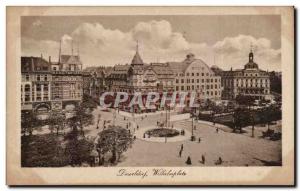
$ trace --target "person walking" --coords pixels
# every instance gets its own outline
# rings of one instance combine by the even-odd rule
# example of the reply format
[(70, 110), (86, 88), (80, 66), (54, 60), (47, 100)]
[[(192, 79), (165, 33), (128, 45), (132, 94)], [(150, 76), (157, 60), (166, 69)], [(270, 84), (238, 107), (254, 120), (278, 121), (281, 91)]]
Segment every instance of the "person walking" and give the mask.
[(181, 144), (181, 146), (180, 150), (183, 151), (183, 144)]
[(180, 150), (179, 152), (179, 156), (181, 159), (182, 151), (183, 150)]
[(202, 142), (201, 141), (201, 138), (199, 136), (198, 143)]
[(201, 156), (202, 160), (202, 164), (205, 164), (205, 156), (203, 155)]
[(190, 156), (188, 156), (186, 163), (187, 165), (191, 165), (192, 163)]
[(219, 129), (220, 128), (216, 128), (216, 133), (218, 133)]

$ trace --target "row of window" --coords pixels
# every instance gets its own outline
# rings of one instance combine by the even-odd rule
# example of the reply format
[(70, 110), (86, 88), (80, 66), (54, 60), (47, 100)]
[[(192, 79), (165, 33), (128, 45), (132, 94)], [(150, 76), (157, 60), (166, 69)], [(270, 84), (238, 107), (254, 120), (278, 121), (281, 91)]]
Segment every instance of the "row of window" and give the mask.
[[(207, 90), (212, 89), (217, 89), (221, 88), (220, 83), (219, 85), (215, 84), (216, 85), (208, 85), (204, 86), (206, 85), (201, 85), (201, 88), (202, 90), (205, 89), (205, 86)], [(195, 86), (193, 85), (189, 86), (186, 86), (186, 90), (198, 90), (200, 89), (200, 86), (198, 85)], [(176, 90), (180, 90), (179, 89), (182, 91), (183, 91), (185, 90), (185, 86), (176, 86)]]
[[(42, 88), (44, 92), (47, 92), (49, 88), (48, 84), (42, 84), (44, 85), (40, 84), (36, 84), (36, 91), (42, 91)], [(31, 88), (29, 84), (25, 84), (24, 89), (25, 92), (30, 92)], [(23, 86), (21, 86), (21, 92), (23, 92)], [(33, 93), (35, 91), (33, 87), (32, 90)]]
[[(186, 83), (195, 83), (196, 80), (196, 83), (200, 83), (200, 79), (186, 79)], [(221, 81), (220, 77), (218, 81), (218, 79), (213, 80), (215, 79), (206, 79), (206, 83), (211, 83), (209, 82), (213, 83), (213, 82), (217, 83), (219, 81), (220, 82)], [(184, 83), (185, 80), (184, 79), (178, 80), (180, 79), (176, 79), (176, 83), (179, 83), (179, 81), (182, 83)], [(205, 83), (205, 79), (201, 79), (201, 82), (204, 83)]]
[[(177, 74), (177, 76), (200, 76), (200, 73), (187, 73), (185, 74)], [(201, 76), (213, 76), (208, 74), (210, 73), (201, 73)]]
[(31, 75), (27, 74), (25, 76), (25, 80), (24, 78), (21, 80), (30, 81), (46, 81), (50, 80), (50, 76), (46, 75), (48, 74), (43, 75), (39, 74), (34, 76), (29, 76)]

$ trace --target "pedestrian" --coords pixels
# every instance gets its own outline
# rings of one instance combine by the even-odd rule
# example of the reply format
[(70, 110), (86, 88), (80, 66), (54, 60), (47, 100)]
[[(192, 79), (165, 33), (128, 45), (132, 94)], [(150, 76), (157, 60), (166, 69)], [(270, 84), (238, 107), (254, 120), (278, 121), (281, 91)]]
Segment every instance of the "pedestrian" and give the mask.
[(145, 138), (145, 132), (143, 135), (143, 138)]
[(199, 136), (198, 143), (202, 142), (201, 141), (201, 138)]
[(182, 151), (183, 150), (180, 150), (179, 152), (179, 156), (181, 159)]
[(126, 124), (126, 129), (128, 129), (128, 124)]
[(216, 133), (218, 133), (219, 129), (217, 127), (216, 129)]
[(165, 143), (167, 143), (167, 137), (165, 135)]
[(194, 130), (196, 130), (196, 125), (194, 125)]
[(137, 130), (139, 130), (139, 125), (137, 125)]
[(181, 144), (181, 146), (180, 150), (184, 151), (183, 150), (183, 144)]
[(126, 117), (124, 117), (124, 122), (126, 119)]
[(192, 164), (190, 156), (188, 156), (186, 163), (187, 165), (191, 165)]
[(134, 136), (133, 139), (136, 140), (136, 136)]
[(223, 162), (221, 157), (219, 157), (219, 161), (221, 165)]
[(172, 123), (172, 128), (173, 130), (174, 126)]
[(205, 156), (203, 155), (201, 156), (202, 160), (202, 164), (205, 164)]

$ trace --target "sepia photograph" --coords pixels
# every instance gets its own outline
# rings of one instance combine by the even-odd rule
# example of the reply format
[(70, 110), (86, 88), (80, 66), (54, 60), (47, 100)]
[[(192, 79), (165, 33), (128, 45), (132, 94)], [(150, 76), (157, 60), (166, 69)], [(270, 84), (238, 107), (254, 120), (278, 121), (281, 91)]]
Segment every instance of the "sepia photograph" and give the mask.
[[(63, 171), (76, 173), (78, 177), (81, 171), (88, 174), (95, 172), (112, 179), (106, 182), (95, 177), (92, 181), (72, 178), (65, 180), (66, 184), (133, 184), (145, 180), (144, 184), (157, 184), (161, 182), (178, 184), (213, 184), (217, 185), (230, 184), (293, 184), (294, 154), (294, 112), (293, 7), (250, 8), (200, 7), (177, 8), (179, 13), (170, 8), (156, 7), (119, 8), (115, 7), (102, 8), (82, 7), (73, 8), (69, 7), (9, 7), (7, 25), (19, 32), (16, 38), (8, 34), (15, 43), (11, 52), (15, 52), (8, 69), (13, 72), (7, 83), (7, 89), (12, 82), (16, 93), (8, 95), (13, 105), (8, 104), (10, 111), (15, 112), (7, 128), (15, 137), (6, 143), (14, 148), (16, 153), (8, 155), (18, 158), (13, 163), (21, 172), (32, 173), (32, 180), (10, 180), (18, 184), (47, 184), (44, 172), (53, 173), (50, 179), (55, 179), (55, 174)], [(209, 179), (200, 180), (193, 174), (212, 175), (222, 171), (221, 176), (227, 176), (223, 167), (240, 171), (234, 175), (246, 177), (238, 181), (217, 179), (211, 183)], [(18, 24), (11, 20), (17, 11), (22, 11), (18, 15)], [(244, 173), (252, 170), (257, 179), (251, 181), (250, 174)], [(65, 181), (50, 180), (49, 184), (58, 184)], [(277, 177), (270, 177), (273, 170), (278, 170)], [(283, 171), (289, 175), (282, 177)], [(222, 14), (218, 10), (228, 11)], [(283, 182), (275, 180), (281, 177)], [(34, 180), (36, 176), (44, 176)], [(9, 63), (10, 52), (7, 57)]]

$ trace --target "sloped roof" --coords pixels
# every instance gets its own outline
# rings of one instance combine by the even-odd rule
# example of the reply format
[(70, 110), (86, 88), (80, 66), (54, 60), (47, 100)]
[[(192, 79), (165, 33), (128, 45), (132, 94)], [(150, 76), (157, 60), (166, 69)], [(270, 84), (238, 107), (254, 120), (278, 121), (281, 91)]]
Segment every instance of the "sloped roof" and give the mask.
[(81, 64), (81, 62), (79, 56), (75, 55), (61, 55), (60, 58), (60, 62), (66, 64)]
[(141, 56), (140, 56), (138, 51), (137, 50), (132, 60), (131, 64), (134, 65), (143, 65), (144, 64), (142, 58), (141, 60)]
[(151, 67), (156, 74), (161, 75), (173, 75), (173, 73), (172, 69), (169, 65), (168, 63), (151, 63), (150, 67)]
[(21, 72), (38, 71), (49, 71), (51, 68), (51, 64), (47, 61), (41, 57), (21, 57)]

